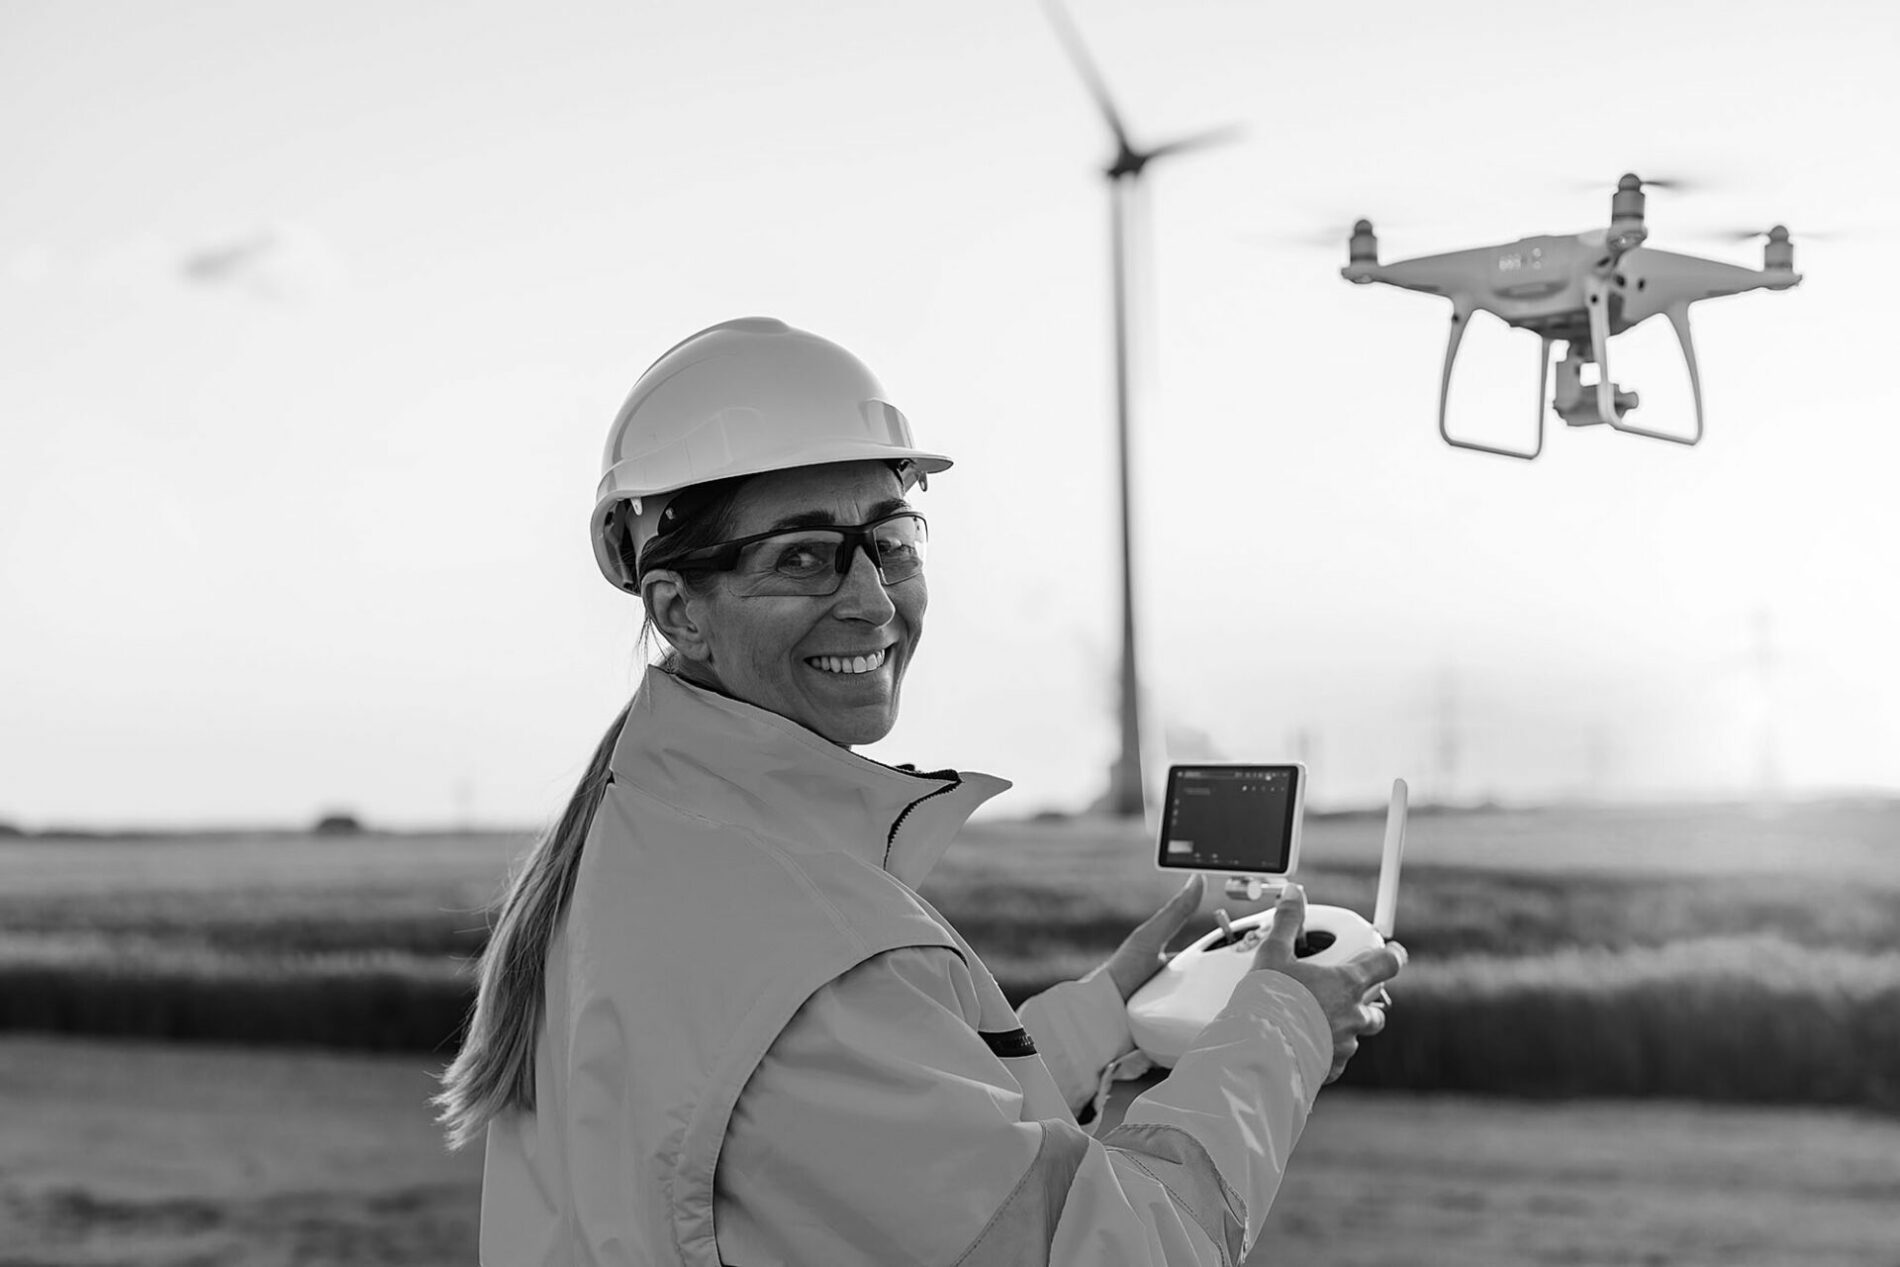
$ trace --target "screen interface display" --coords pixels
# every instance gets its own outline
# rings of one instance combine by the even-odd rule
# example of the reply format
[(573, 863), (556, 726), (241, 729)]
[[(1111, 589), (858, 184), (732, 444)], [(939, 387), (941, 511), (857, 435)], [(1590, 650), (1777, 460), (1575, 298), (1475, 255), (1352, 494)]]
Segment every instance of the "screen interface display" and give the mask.
[(1239, 766), (1175, 767), (1170, 770), (1161, 836), (1160, 866), (1188, 869), (1280, 874), (1286, 871), (1293, 838), (1298, 766)]

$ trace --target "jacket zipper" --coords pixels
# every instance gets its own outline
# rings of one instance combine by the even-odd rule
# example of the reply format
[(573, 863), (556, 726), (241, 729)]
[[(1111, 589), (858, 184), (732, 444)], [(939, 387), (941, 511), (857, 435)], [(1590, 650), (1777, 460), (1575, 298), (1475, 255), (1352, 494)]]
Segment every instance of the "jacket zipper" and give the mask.
[(907, 771), (905, 773), (916, 773), (921, 777), (947, 778), (949, 780), (943, 786), (906, 805), (894, 821), (887, 835), (886, 848), (882, 865), (888, 870), (889, 855), (894, 843), (895, 837), (910, 812), (918, 805), (934, 797), (953, 791), (962, 786), (962, 781), (954, 771), (941, 773), (925, 774), (921, 772)]

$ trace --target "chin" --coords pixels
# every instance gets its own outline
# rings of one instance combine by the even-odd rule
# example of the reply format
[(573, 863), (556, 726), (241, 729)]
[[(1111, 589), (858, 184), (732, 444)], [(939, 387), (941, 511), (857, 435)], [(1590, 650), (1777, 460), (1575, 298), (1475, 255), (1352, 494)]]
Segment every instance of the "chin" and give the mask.
[(819, 730), (831, 742), (847, 748), (874, 743), (883, 739), (895, 728), (896, 717), (894, 712), (888, 715), (877, 717), (858, 717), (841, 719)]

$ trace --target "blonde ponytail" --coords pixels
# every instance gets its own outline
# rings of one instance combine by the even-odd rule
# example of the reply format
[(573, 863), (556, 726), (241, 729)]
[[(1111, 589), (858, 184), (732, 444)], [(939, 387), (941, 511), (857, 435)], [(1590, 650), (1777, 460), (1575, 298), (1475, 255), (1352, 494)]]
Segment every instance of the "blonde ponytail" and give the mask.
[(492, 1119), (508, 1109), (533, 1110), (535, 1103), (534, 1055), (544, 1008), (544, 985), (548, 949), (570, 899), (589, 827), (610, 780), (609, 763), (632, 704), (628, 703), (606, 730), (559, 821), (538, 839), (508, 889), (480, 963), (477, 995), (460, 1052), (442, 1075), (443, 1090), (430, 1101), (440, 1109), (437, 1120), (446, 1127), (449, 1148), (458, 1149), (475, 1139)]
[[(460, 1148), (475, 1139), (493, 1118), (505, 1111), (535, 1109), (534, 1055), (542, 1022), (547, 953), (573, 891), (585, 838), (609, 780), (609, 763), (631, 709), (631, 700), (608, 728), (558, 823), (537, 841), (506, 894), (480, 963), (477, 996), (460, 1052), (442, 1075), (443, 1090), (432, 1099), (451, 1148)], [(682, 557), (731, 533), (738, 494), (750, 476), (714, 481), (690, 517), (647, 548), (646, 568), (672, 567)], [(639, 645), (650, 654), (655, 631), (650, 612), (640, 632)], [(630, 575), (639, 572), (628, 540), (615, 542)], [(655, 667), (670, 674), (681, 667), (678, 656), (669, 650)], [(691, 571), (680, 579), (686, 588), (697, 591), (703, 579)]]

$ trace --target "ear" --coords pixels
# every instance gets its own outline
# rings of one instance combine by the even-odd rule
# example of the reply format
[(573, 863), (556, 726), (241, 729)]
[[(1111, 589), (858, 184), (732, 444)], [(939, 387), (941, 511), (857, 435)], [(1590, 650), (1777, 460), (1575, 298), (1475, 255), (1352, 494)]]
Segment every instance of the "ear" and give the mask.
[(664, 569), (651, 570), (641, 579), (640, 592), (646, 612), (654, 627), (683, 659), (694, 662), (706, 662), (712, 654), (704, 619), (704, 606), (686, 587), (679, 573)]

